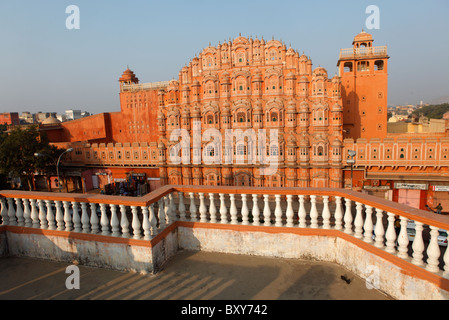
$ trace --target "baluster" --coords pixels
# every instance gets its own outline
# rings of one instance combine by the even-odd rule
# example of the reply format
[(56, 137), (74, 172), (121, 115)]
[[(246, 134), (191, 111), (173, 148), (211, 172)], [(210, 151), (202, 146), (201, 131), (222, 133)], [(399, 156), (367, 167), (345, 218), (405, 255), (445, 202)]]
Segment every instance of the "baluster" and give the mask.
[(31, 207), (31, 211), (30, 216), (32, 220), (32, 227), (34, 228), (38, 228), (40, 227), (40, 223), (39, 219), (38, 212), (36, 205), (36, 201), (35, 199), (31, 199), (30, 201)]
[(137, 206), (131, 206), (132, 212), (132, 219), (133, 237), (135, 239), (140, 239), (141, 237), (141, 232), (140, 227), (141, 229), (141, 224), (138, 215)]
[(299, 195), (299, 208), (298, 213), (299, 227), (304, 228), (306, 228), (307, 227), (306, 218), (307, 215), (305, 207), (305, 196), (303, 195)]
[(438, 227), (430, 226), (429, 226), (431, 230), (430, 233), (431, 238), (430, 239), (429, 245), (427, 249), (427, 257), (428, 255), (426, 270), (430, 271), (431, 272), (438, 272), (439, 270), (439, 258), (441, 253), (440, 250), (438, 243), (438, 235), (439, 237)]
[(125, 205), (119, 205), (121, 214), (120, 225), (122, 232), (122, 237), (125, 238), (129, 238), (130, 236), (129, 228), (129, 224), (126, 213), (127, 209)]
[(287, 201), (286, 218), (286, 222), (287, 227), (293, 227), (293, 218), (294, 214), (292, 204), (292, 195), (287, 195), (286, 197)]
[(194, 193), (192, 192), (189, 193), (190, 199), (190, 204), (189, 208), (190, 218), (191, 221), (196, 221), (197, 219), (196, 215), (197, 213), (197, 209), (195, 204)]
[(237, 216), (237, 210), (235, 200), (235, 196), (234, 194), (230, 194), (231, 208), (230, 206), (231, 224), (236, 224), (238, 223)]
[(200, 222), (207, 222), (207, 214), (206, 216), (207, 210), (204, 199), (204, 193), (197, 193), (199, 194), (200, 202), (199, 210), (200, 216)]
[(166, 220), (166, 224), (169, 225), (172, 223), (172, 219), (171, 208), (169, 204), (169, 199), (168, 195), (167, 195), (163, 197), (164, 203), (164, 215)]
[(55, 230), (57, 229), (56, 226), (55, 218), (52, 207), (52, 202), (51, 200), (47, 200), (45, 201), (47, 209), (47, 213), (46, 218), (48, 222), (48, 229), (51, 230)]
[(90, 221), (87, 209), (87, 203), (83, 202), (81, 202), (81, 206), (82, 216), (81, 214), (82, 232), (84, 233), (90, 233)]
[(356, 202), (356, 216), (354, 221), (354, 225), (355, 229), (354, 230), (355, 232), (354, 237), (360, 239), (364, 238), (363, 237), (363, 217), (362, 212), (363, 208), (362, 203), (358, 202)]
[(23, 199), (24, 207), (24, 213), (25, 227), (30, 227), (32, 226), (31, 213), (29, 202), (29, 200), (27, 199)]
[(162, 231), (162, 229), (165, 229), (166, 225), (165, 212), (164, 205), (164, 201), (162, 198), (158, 200), (158, 204), (159, 208), (158, 212), (159, 218), (159, 227)]
[(388, 224), (386, 232), (386, 251), (390, 253), (395, 253), (396, 251), (395, 244), (396, 238), (396, 234), (394, 224), (395, 220), (395, 216), (393, 213), (387, 212), (388, 218), (387, 217), (388, 223)]
[(384, 236), (385, 234), (383, 222), (383, 210), (376, 208), (376, 224), (374, 232), (375, 232), (375, 246), (379, 248), (383, 248), (384, 246)]
[(46, 211), (44, 208), (44, 201), (42, 200), (38, 200), (39, 212), (38, 219), (39, 217), (40, 223), (40, 228), (43, 229), (47, 229), (48, 226), (46, 218)]
[(157, 231), (157, 221), (156, 216), (154, 210), (154, 203), (151, 203), (149, 209), (149, 219), (151, 227), (151, 235), (156, 236), (158, 232)]
[(143, 219), (142, 226), (144, 233), (144, 240), (150, 240), (151, 238), (151, 226), (149, 221), (148, 212), (148, 207), (146, 206), (141, 206), (142, 213)]
[(55, 220), (56, 218), (57, 227), (57, 231), (58, 229), (60, 231), (65, 230), (64, 217), (61, 206), (62, 202), (60, 201), (55, 201), (56, 213)]
[(366, 205), (365, 206), (365, 214), (366, 212), (365, 222), (363, 227), (364, 231), (364, 241), (368, 243), (372, 243), (373, 241), (373, 232), (372, 209), (373, 209), (372, 206)]
[(178, 192), (179, 203), (178, 207), (180, 215), (180, 219), (181, 221), (185, 221), (186, 219), (186, 209), (184, 201), (184, 196), (183, 192)]
[(323, 223), (323, 228), (326, 229), (330, 229), (330, 218), (331, 216), (329, 208), (329, 196), (323, 196), (323, 209), (322, 213)]
[(6, 205), (6, 201), (5, 198), (1, 198), (0, 200), (1, 204), (1, 210), (0, 214), (2, 218), (2, 225), (8, 225), (9, 223), (8, 210)]
[(281, 200), (280, 195), (275, 195), (275, 200), (276, 204), (275, 211), (275, 226), (282, 226), (282, 215), (283, 213), (281, 207)]
[(418, 266), (422, 266), (424, 265), (423, 256), (424, 248), (425, 250), (424, 243), (422, 234), (423, 228), (423, 223), (416, 221), (415, 222), (415, 237), (414, 237), (412, 246), (413, 252), (412, 257), (413, 255), (412, 263)]
[(349, 199), (345, 198), (345, 205), (344, 222), (344, 232), (348, 234), (351, 234), (352, 232), (352, 223), (353, 219), (351, 209), (352, 201)]
[(16, 209), (17, 225), (20, 226), (24, 226), (24, 221), (23, 214), (24, 214), (22, 206), (22, 199), (20, 198), (15, 198), (16, 205)]
[(173, 193), (170, 193), (169, 196), (169, 200), (170, 206), (169, 204), (171, 216), (171, 222), (175, 222), (177, 219), (176, 205), (175, 205)]
[(73, 201), (72, 204), (72, 216), (74, 227), (74, 232), (82, 232), (82, 228), (81, 221), (79, 213), (79, 206), (77, 202)]
[(209, 198), (210, 202), (209, 209), (210, 217), (211, 221), (209, 222), (213, 223), (217, 223), (217, 219), (216, 215), (217, 211), (216, 208), (214, 201), (214, 195), (213, 193), (209, 193)]
[(242, 200), (242, 209), (241, 207), (242, 223), (244, 225), (248, 225), (249, 223), (249, 210), (247, 204), (247, 196), (246, 194), (242, 194), (241, 196)]
[(70, 207), (70, 202), (67, 201), (63, 201), (64, 210), (64, 214), (65, 230), (68, 231), (72, 231), (73, 227), (71, 213), (70, 215), (70, 210), (69, 205)]
[(220, 211), (219, 209), (220, 217), (220, 221), (223, 225), (224, 224), (228, 223), (227, 214), (227, 208), (225, 202), (225, 194), (221, 193), (219, 194), (220, 200)]
[(91, 211), (90, 223), (91, 225), (91, 233), (96, 234), (99, 232), (99, 221), (98, 216), (96, 210), (96, 204), (94, 203), (90, 203)]
[(318, 213), (316, 205), (316, 196), (314, 195), (310, 195), (311, 207), (310, 215), (311, 221), (311, 228), (318, 228)]
[(342, 223), (343, 216), (342, 203), (342, 199), (340, 196), (336, 196), (335, 199), (335, 201), (336, 205), (334, 214), (335, 222), (335, 228), (336, 230), (340, 230), (343, 229), (343, 221)]
[(13, 225), (13, 226), (17, 225), (17, 219), (16, 221), (15, 211), (13, 203), (13, 199), (12, 198), (8, 198), (7, 200), (8, 204), (8, 211), (9, 225)]
[(398, 255), (399, 257), (404, 259), (408, 258), (408, 248), (409, 242), (408, 238), (407, 229), (408, 219), (404, 217), (401, 216), (400, 219), (401, 219), (400, 223), (401, 227), (400, 232), (398, 238), (398, 245), (399, 243), (398, 251)]
[(258, 205), (258, 196), (257, 194), (253, 194), (252, 196), (253, 202), (252, 212), (253, 218), (253, 225), (258, 226), (260, 225), (260, 211)]
[(100, 216), (101, 232), (102, 235), (110, 235), (109, 228), (109, 221), (107, 215), (107, 209), (106, 204), (102, 203), (100, 204), (101, 218)]
[(264, 208), (263, 212), (264, 220), (264, 226), (270, 226), (271, 224), (271, 210), (269, 206), (269, 195), (263, 195), (264, 199)]
[(120, 224), (117, 213), (117, 206), (114, 204), (110, 204), (111, 216), (111, 222), (112, 236), (116, 237), (120, 237)]

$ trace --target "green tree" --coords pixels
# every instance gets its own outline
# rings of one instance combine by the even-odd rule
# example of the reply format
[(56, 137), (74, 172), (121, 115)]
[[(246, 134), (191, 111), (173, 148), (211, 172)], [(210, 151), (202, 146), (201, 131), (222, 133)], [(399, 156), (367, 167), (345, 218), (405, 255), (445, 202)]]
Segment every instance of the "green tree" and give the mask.
[[(0, 172), (1, 174), (19, 177), (24, 181), (23, 185), (27, 185), (29, 190), (34, 190), (33, 178), (35, 173), (41, 171), (47, 172), (50, 168), (55, 167), (54, 161), (63, 151), (49, 144), (48, 140), (45, 134), (40, 134), (36, 126), (32, 126), (25, 129), (15, 128), (6, 135), (0, 137)], [(50, 156), (48, 157), (36, 157), (34, 153), (42, 153)]]
[(444, 103), (442, 104), (425, 106), (415, 110), (413, 113), (414, 115), (418, 116), (422, 115), (430, 119), (442, 119), (443, 115), (448, 111), (449, 111), (449, 103)]

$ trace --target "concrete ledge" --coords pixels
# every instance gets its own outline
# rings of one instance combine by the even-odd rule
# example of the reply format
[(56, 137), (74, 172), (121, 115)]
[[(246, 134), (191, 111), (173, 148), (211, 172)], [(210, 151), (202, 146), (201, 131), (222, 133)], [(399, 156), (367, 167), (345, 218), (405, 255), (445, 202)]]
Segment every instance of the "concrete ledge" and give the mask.
[(100, 235), (87, 234), (63, 231), (46, 230), (12, 226), (5, 226), (0, 234), (0, 249), (7, 246), (7, 251), (4, 255), (31, 257), (72, 263), (76, 262), (88, 266), (98, 267), (124, 271), (130, 271), (140, 273), (155, 273), (163, 263), (176, 253), (178, 249), (177, 240), (177, 229), (173, 227), (163, 234), (162, 238), (153, 239), (154, 241), (118, 238)]
[(181, 249), (271, 257), (324, 261), (339, 264), (362, 278), (367, 280), (367, 284), (397, 299), (409, 299), (430, 300), (449, 299), (449, 280), (442, 276), (442, 272), (434, 273), (428, 271), (372, 245), (338, 230), (234, 225), (176, 221), (150, 241), (122, 238), (62, 231), (45, 230), (13, 226), (0, 226), (0, 255), (25, 256), (67, 262), (71, 263), (75, 260), (84, 265), (142, 273), (156, 273), (164, 263)]
[(449, 280), (442, 277), (442, 274), (431, 273), (404, 260), (342, 232), (335, 230), (268, 227), (260, 227), (236, 225), (205, 224), (180, 222), (178, 227), (179, 247), (183, 249), (250, 255), (313, 260), (337, 263), (366, 280), (368, 285), (377, 289), (397, 299), (438, 300), (449, 300)]

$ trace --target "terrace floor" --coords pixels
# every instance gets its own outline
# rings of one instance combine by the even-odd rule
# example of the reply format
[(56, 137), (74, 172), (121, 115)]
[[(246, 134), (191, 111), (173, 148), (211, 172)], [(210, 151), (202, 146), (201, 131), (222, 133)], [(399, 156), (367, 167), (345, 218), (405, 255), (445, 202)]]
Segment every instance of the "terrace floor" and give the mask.
[[(79, 265), (80, 275), (80, 289), (66, 289), (66, 280), (71, 274), (65, 273), (68, 263), (40, 260), (22, 257), (8, 257), (0, 259), (0, 300), (42, 300), (47, 299), (58, 300), (220, 300), (387, 300), (391, 298), (376, 290), (367, 288), (364, 280), (333, 263), (215, 253), (187, 251), (180, 251), (155, 275), (145, 275), (95, 268)], [(349, 284), (341, 278), (342, 275), (351, 280)]]

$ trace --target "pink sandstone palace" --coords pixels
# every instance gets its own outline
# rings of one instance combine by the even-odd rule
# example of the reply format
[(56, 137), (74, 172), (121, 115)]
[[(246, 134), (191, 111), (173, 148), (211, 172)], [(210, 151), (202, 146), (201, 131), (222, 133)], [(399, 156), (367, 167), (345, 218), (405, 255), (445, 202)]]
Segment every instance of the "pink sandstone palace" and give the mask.
[[(207, 47), (179, 71), (179, 79), (154, 83), (141, 83), (133, 72), (127, 69), (119, 79), (121, 111), (101, 114), (78, 120), (58, 124), (45, 128), (52, 142), (63, 147), (71, 146), (75, 150), (66, 164), (79, 171), (86, 189), (92, 188), (91, 179), (95, 177), (94, 187), (101, 187), (115, 180), (124, 179), (131, 174), (144, 176), (152, 181), (151, 189), (167, 184), (257, 186), (272, 187), (320, 187), (337, 188), (352, 187), (420, 208), (438, 201), (449, 207), (449, 197), (444, 185), (449, 185), (449, 132), (422, 134), (387, 134), (388, 56), (386, 46), (374, 46), (371, 34), (361, 31), (353, 40), (351, 48), (341, 49), (337, 65), (339, 74), (329, 75), (325, 68), (312, 66), (312, 60), (277, 40), (254, 39), (240, 36), (230, 41)], [(271, 174), (263, 174), (266, 163), (257, 160), (266, 155), (276, 157), (276, 170)], [(350, 150), (355, 151), (353, 170), (349, 166)], [(221, 154), (220, 161), (207, 162), (208, 157)], [(277, 144), (271, 145), (270, 134), (277, 133)], [(191, 161), (176, 161), (182, 154)], [(225, 143), (228, 131), (236, 133)], [(261, 131), (266, 132), (266, 139), (259, 139)], [(180, 132), (190, 137), (184, 140)], [(232, 162), (223, 161), (227, 156)]]

